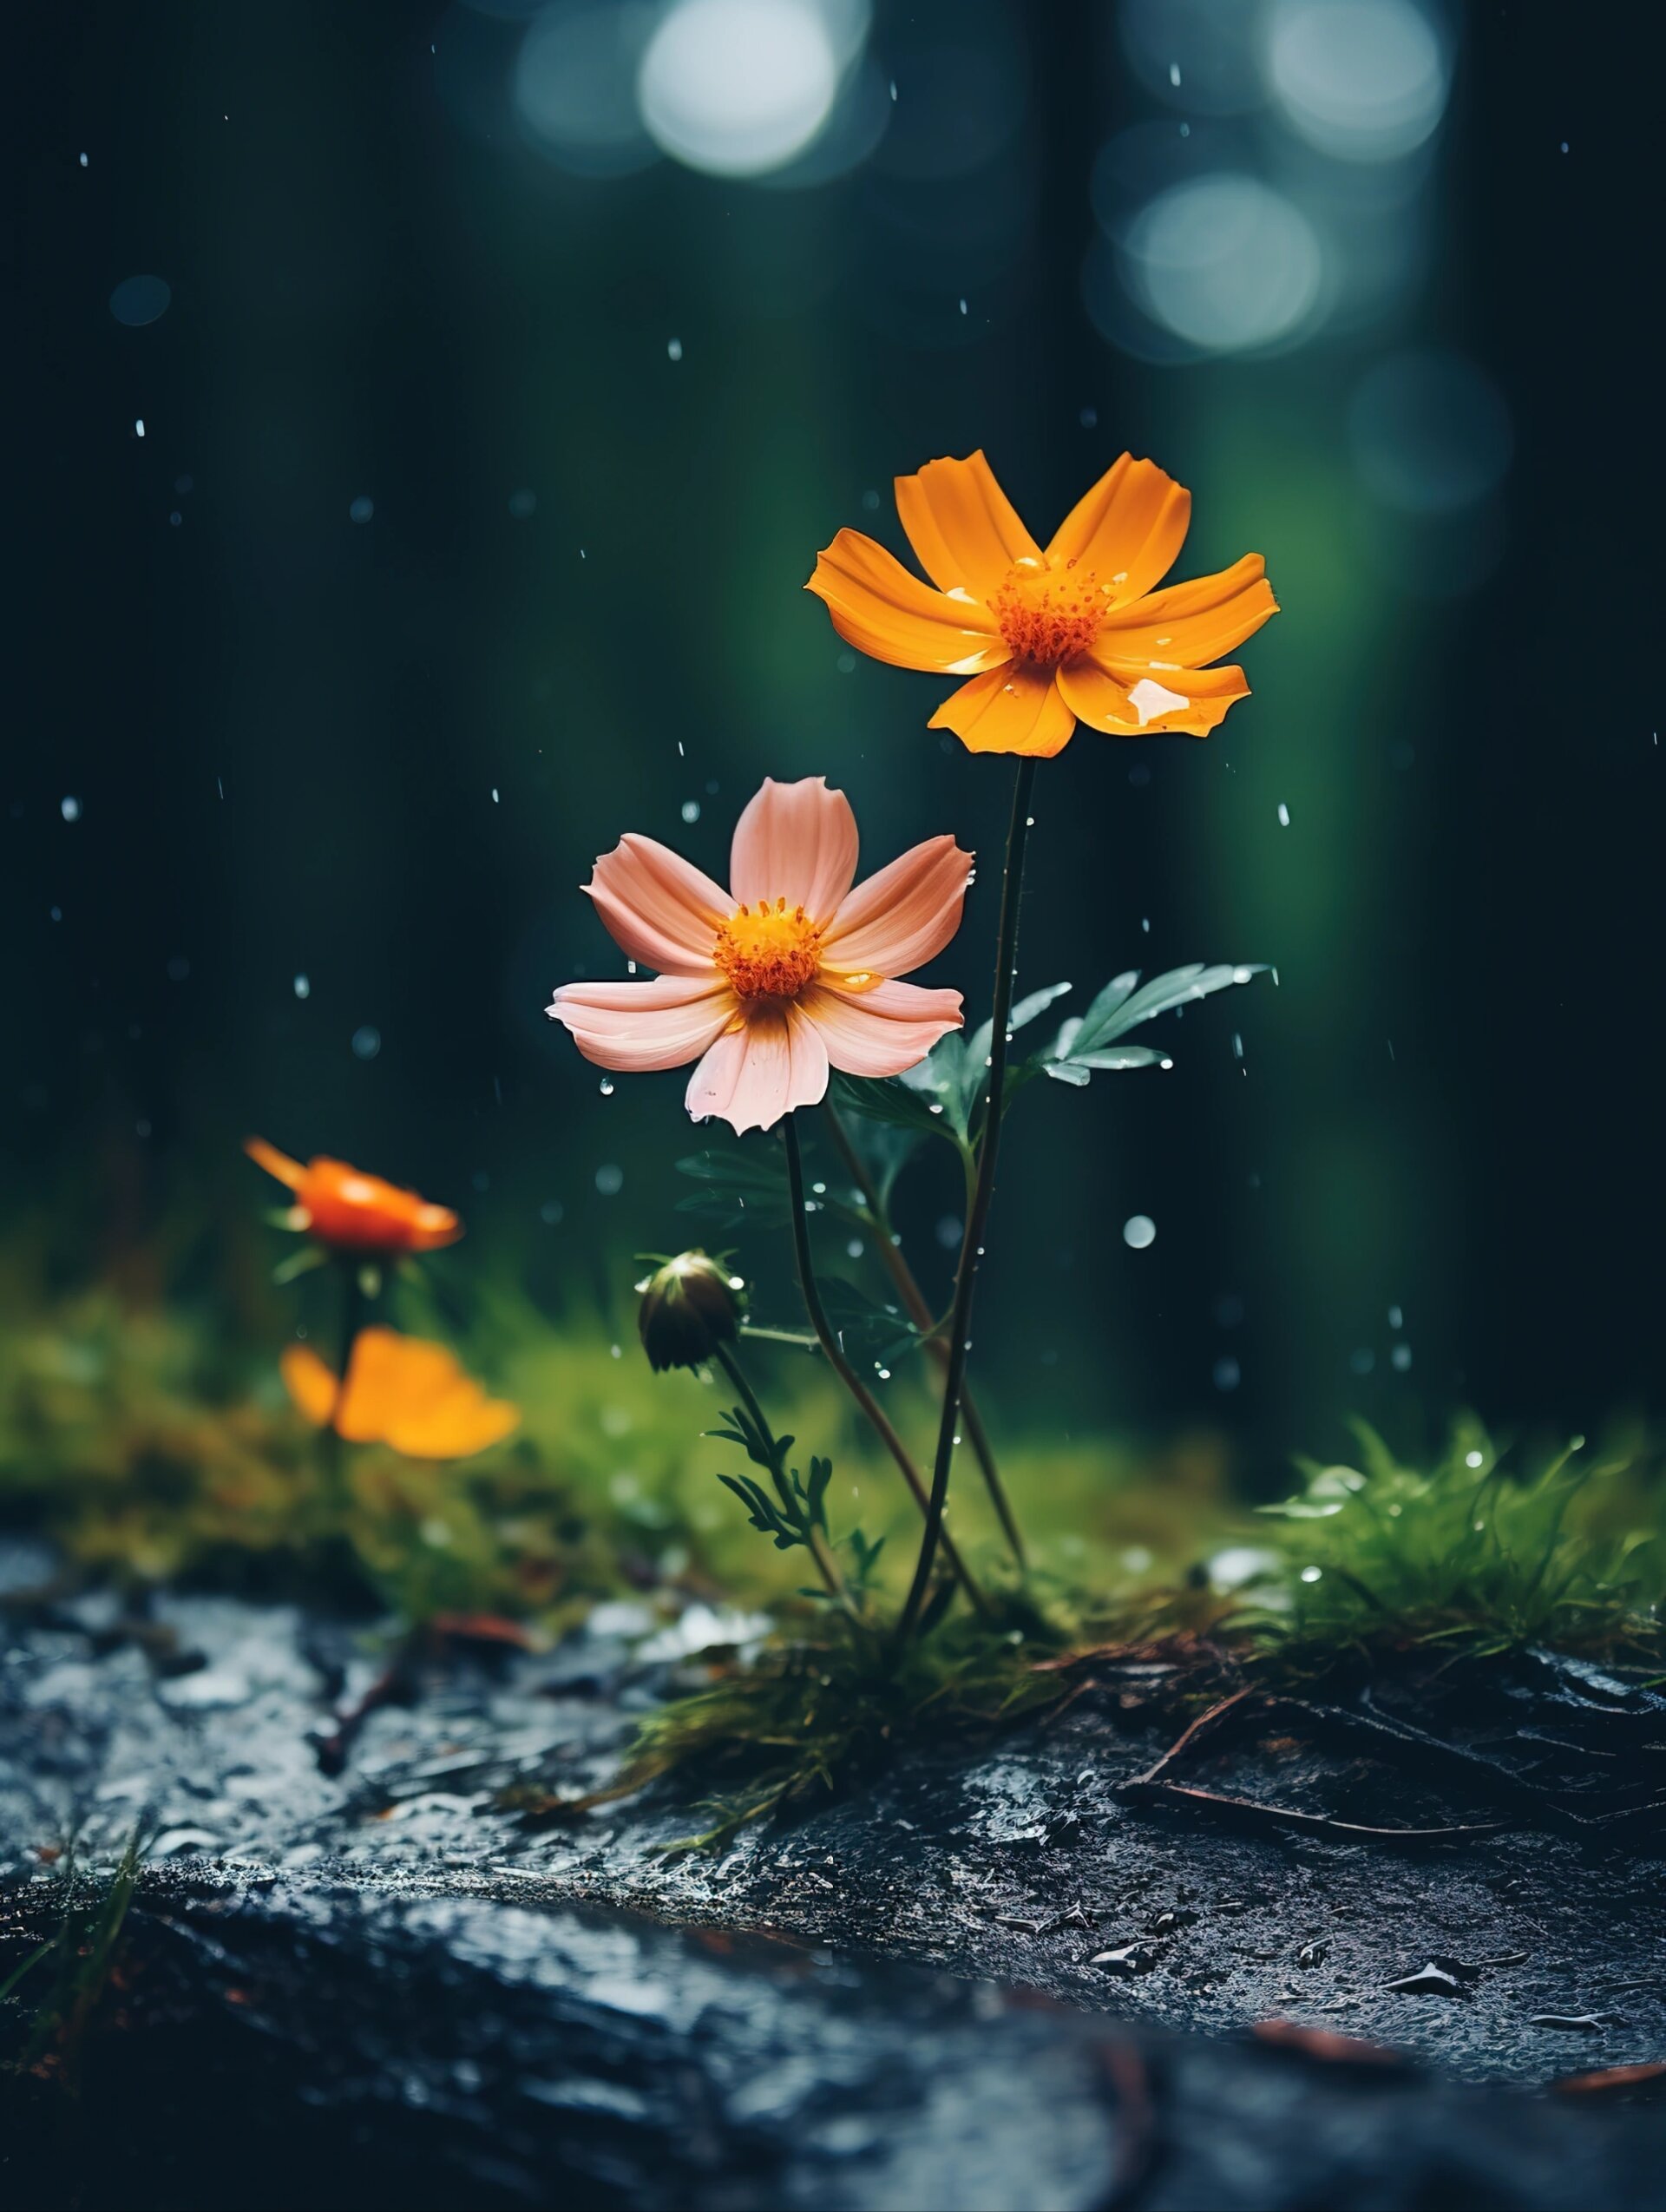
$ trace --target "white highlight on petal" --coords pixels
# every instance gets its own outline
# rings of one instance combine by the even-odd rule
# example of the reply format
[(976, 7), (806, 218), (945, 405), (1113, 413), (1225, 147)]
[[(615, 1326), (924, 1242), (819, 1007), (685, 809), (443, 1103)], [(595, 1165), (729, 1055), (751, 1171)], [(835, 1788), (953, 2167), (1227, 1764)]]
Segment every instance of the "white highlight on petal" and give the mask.
[(1148, 676), (1130, 687), (1128, 698), (1142, 728), (1164, 713), (1184, 708), (1190, 703), (1186, 698), (1166, 688)]

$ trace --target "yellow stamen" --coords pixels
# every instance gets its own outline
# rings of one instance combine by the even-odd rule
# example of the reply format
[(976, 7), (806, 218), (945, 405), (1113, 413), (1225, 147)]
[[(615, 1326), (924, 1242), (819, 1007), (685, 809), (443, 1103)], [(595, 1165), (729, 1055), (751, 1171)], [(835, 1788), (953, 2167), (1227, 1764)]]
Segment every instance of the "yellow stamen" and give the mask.
[(820, 930), (807, 916), (802, 904), (789, 911), (784, 897), (758, 903), (756, 912), (744, 903), (718, 929), (713, 951), (714, 962), (741, 1000), (792, 1000), (813, 981), (820, 967)]
[(1101, 583), (1096, 574), (1056, 555), (1042, 560), (1022, 558), (1008, 573), (991, 602), (1002, 636), (1018, 662), (1038, 666), (1054, 666), (1086, 651), (1098, 635), (1112, 602), (1112, 587)]

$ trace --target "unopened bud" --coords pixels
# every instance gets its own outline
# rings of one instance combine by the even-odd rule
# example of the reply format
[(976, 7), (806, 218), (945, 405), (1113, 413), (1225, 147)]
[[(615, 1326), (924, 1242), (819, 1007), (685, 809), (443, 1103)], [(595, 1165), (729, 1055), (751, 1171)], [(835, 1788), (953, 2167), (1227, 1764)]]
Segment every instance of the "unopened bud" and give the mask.
[(723, 1263), (696, 1248), (666, 1261), (637, 1286), (641, 1296), (639, 1319), (640, 1335), (651, 1365), (657, 1371), (679, 1367), (696, 1367), (710, 1358), (718, 1345), (736, 1339), (742, 1307), (744, 1283)]

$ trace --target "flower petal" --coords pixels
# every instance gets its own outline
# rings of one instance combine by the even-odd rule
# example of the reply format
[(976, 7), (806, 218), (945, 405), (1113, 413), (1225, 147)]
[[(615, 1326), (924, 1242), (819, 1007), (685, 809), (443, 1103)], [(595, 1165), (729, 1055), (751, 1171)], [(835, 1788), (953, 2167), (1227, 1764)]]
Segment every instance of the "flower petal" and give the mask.
[(1118, 674), (1086, 658), (1067, 664), (1059, 671), (1059, 689), (1073, 713), (1093, 728), (1110, 735), (1132, 737), (1178, 733), (1205, 738), (1218, 725), (1235, 700), (1248, 695), (1250, 688), (1241, 668), (1232, 666), (1151, 676), (1134, 669)]
[(1000, 752), (1050, 757), (1060, 751), (1072, 734), (1075, 717), (1062, 698), (1052, 669), (1014, 663), (974, 678), (949, 696), (932, 716), (928, 726), (952, 728), (973, 752)]
[(922, 1060), (941, 1036), (962, 1026), (961, 995), (957, 990), (927, 989), (902, 981), (888, 981), (863, 993), (851, 993), (819, 984), (797, 1001), (798, 1011), (820, 1031), (830, 1065), (843, 1072), (858, 1076), (880, 1077), (899, 1074)]
[(1138, 603), (1111, 615), (1092, 649), (1092, 657), (1102, 666), (1196, 669), (1237, 648), (1278, 610), (1261, 555), (1250, 554), (1227, 570), (1149, 594)]
[(699, 870), (654, 839), (629, 833), (611, 853), (598, 857), (591, 883), (585, 887), (608, 930), (627, 955), (666, 974), (685, 975), (710, 973), (716, 932), (733, 905), (726, 893)]
[(736, 903), (748, 904), (785, 898), (790, 908), (802, 904), (810, 920), (819, 925), (830, 919), (854, 880), (858, 852), (857, 830), (850, 803), (843, 792), (830, 789), (823, 777), (811, 777), (788, 784), (768, 778), (741, 814), (734, 833), (731, 856), (731, 886)]
[(794, 1007), (766, 1003), (748, 1010), (742, 1023), (726, 1031), (705, 1055), (690, 1082), (685, 1102), (694, 1119), (713, 1117), (727, 1119), (739, 1134), (752, 1127), (769, 1129), (790, 1110), (820, 1102), (829, 1080), (829, 1055), (818, 1028)]
[(922, 568), (944, 592), (961, 591), (980, 601), (989, 600), (1018, 560), (1040, 558), (1038, 548), (998, 483), (981, 449), (964, 459), (939, 458), (928, 463), (916, 474), (895, 478), (895, 492), (900, 520)]
[(292, 1342), (285, 1348), (279, 1357), (280, 1375), (291, 1398), (305, 1420), (320, 1428), (329, 1424), (338, 1395), (338, 1379), (311, 1346)]
[(453, 1460), (471, 1456), (512, 1433), (521, 1419), (518, 1407), (509, 1402), (491, 1400), (473, 1379), (460, 1375), (455, 1387), (427, 1408), (403, 1408), (390, 1413), (383, 1432), (384, 1441), (407, 1457), (426, 1460)]
[(626, 1073), (675, 1067), (699, 1057), (714, 1040), (735, 1011), (735, 996), (710, 965), (700, 977), (668, 976), (635, 982), (600, 981), (567, 984), (557, 990), (547, 1014), (567, 1027), (583, 1056), (593, 1063)]
[(1154, 463), (1125, 453), (1076, 505), (1052, 540), (1046, 554), (1092, 568), (1101, 583), (1112, 586), (1118, 604), (1125, 604), (1151, 590), (1171, 567), (1184, 541), (1190, 517), (1190, 495)]
[(823, 599), (838, 634), (856, 648), (887, 664), (941, 673), (964, 674), (995, 666), (1007, 657), (1008, 648), (997, 633), (994, 616), (978, 601), (950, 598), (916, 578), (881, 546), (862, 534), (845, 528), (818, 556), (816, 570), (805, 588)]
[(277, 1179), (292, 1190), (298, 1190), (306, 1172), (301, 1164), (283, 1153), (264, 1139), (254, 1136), (245, 1140), (243, 1148), (246, 1155)]
[(907, 974), (941, 951), (959, 926), (974, 856), (958, 848), (953, 837), (946, 834), (918, 844), (866, 880), (844, 900), (824, 938), (822, 949), (823, 980), (836, 989), (837, 974), (868, 973), (888, 978)]

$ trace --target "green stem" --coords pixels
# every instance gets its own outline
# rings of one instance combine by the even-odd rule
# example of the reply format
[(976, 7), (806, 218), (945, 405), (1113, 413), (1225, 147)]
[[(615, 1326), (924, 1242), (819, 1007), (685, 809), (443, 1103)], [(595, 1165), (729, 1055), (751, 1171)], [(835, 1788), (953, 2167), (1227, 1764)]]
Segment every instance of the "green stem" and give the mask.
[[(892, 1230), (889, 1212), (876, 1183), (829, 1095), (823, 1108), (836, 1149), (861, 1193), (874, 1228), (882, 1261), (912, 1321), (922, 1334), (928, 1354), (946, 1376), (949, 1362), (949, 1349), (924, 1295)], [(988, 1436), (967, 1382), (961, 1396), (966, 1431), (973, 1445), (991, 1500), (1016, 1563), (1022, 1571), (1027, 1565), (1024, 1543), (999, 1473)]]
[(321, 1433), (321, 1456), (326, 1498), (339, 1512), (347, 1503), (343, 1454), (343, 1440), (338, 1424), (345, 1399), (351, 1362), (357, 1338), (364, 1324), (366, 1302), (362, 1287), (360, 1264), (350, 1253), (338, 1259), (344, 1284), (339, 1362), (336, 1390), (326, 1425)]
[(905, 1642), (915, 1628), (928, 1588), (936, 1548), (945, 1539), (942, 1527), (960, 1415), (977, 1278), (993, 1191), (1005, 1105), (1006, 1073), (1021, 887), (1036, 761), (1021, 758), (1015, 781), (1004, 870), (994, 981), (987, 1102), (980, 1148), (977, 1177), (965, 1225), (948, 1328), (948, 1360), (926, 1526), (913, 1582), (898, 1627), (898, 1643)]
[(792, 1493), (784, 1465), (784, 1452), (738, 1359), (729, 1344), (718, 1342), (714, 1354), (740, 1397), (769, 1454), (771, 1474), (785, 1508), (798, 1525), (830, 1595), (854, 1623), (861, 1625), (859, 1615), (822, 1531), (804, 1517)]
[[(893, 1425), (846, 1357), (827, 1318), (817, 1283), (810, 1249), (802, 1158), (795, 1113), (788, 1113), (784, 1126), (789, 1174), (791, 1224), (800, 1288), (813, 1331), (831, 1366), (898, 1466), (923, 1515), (928, 1515), (928, 1500), (925, 1484)], [(941, 1536), (944, 1555), (974, 1607), (987, 1618), (989, 1608), (946, 1532)]]

